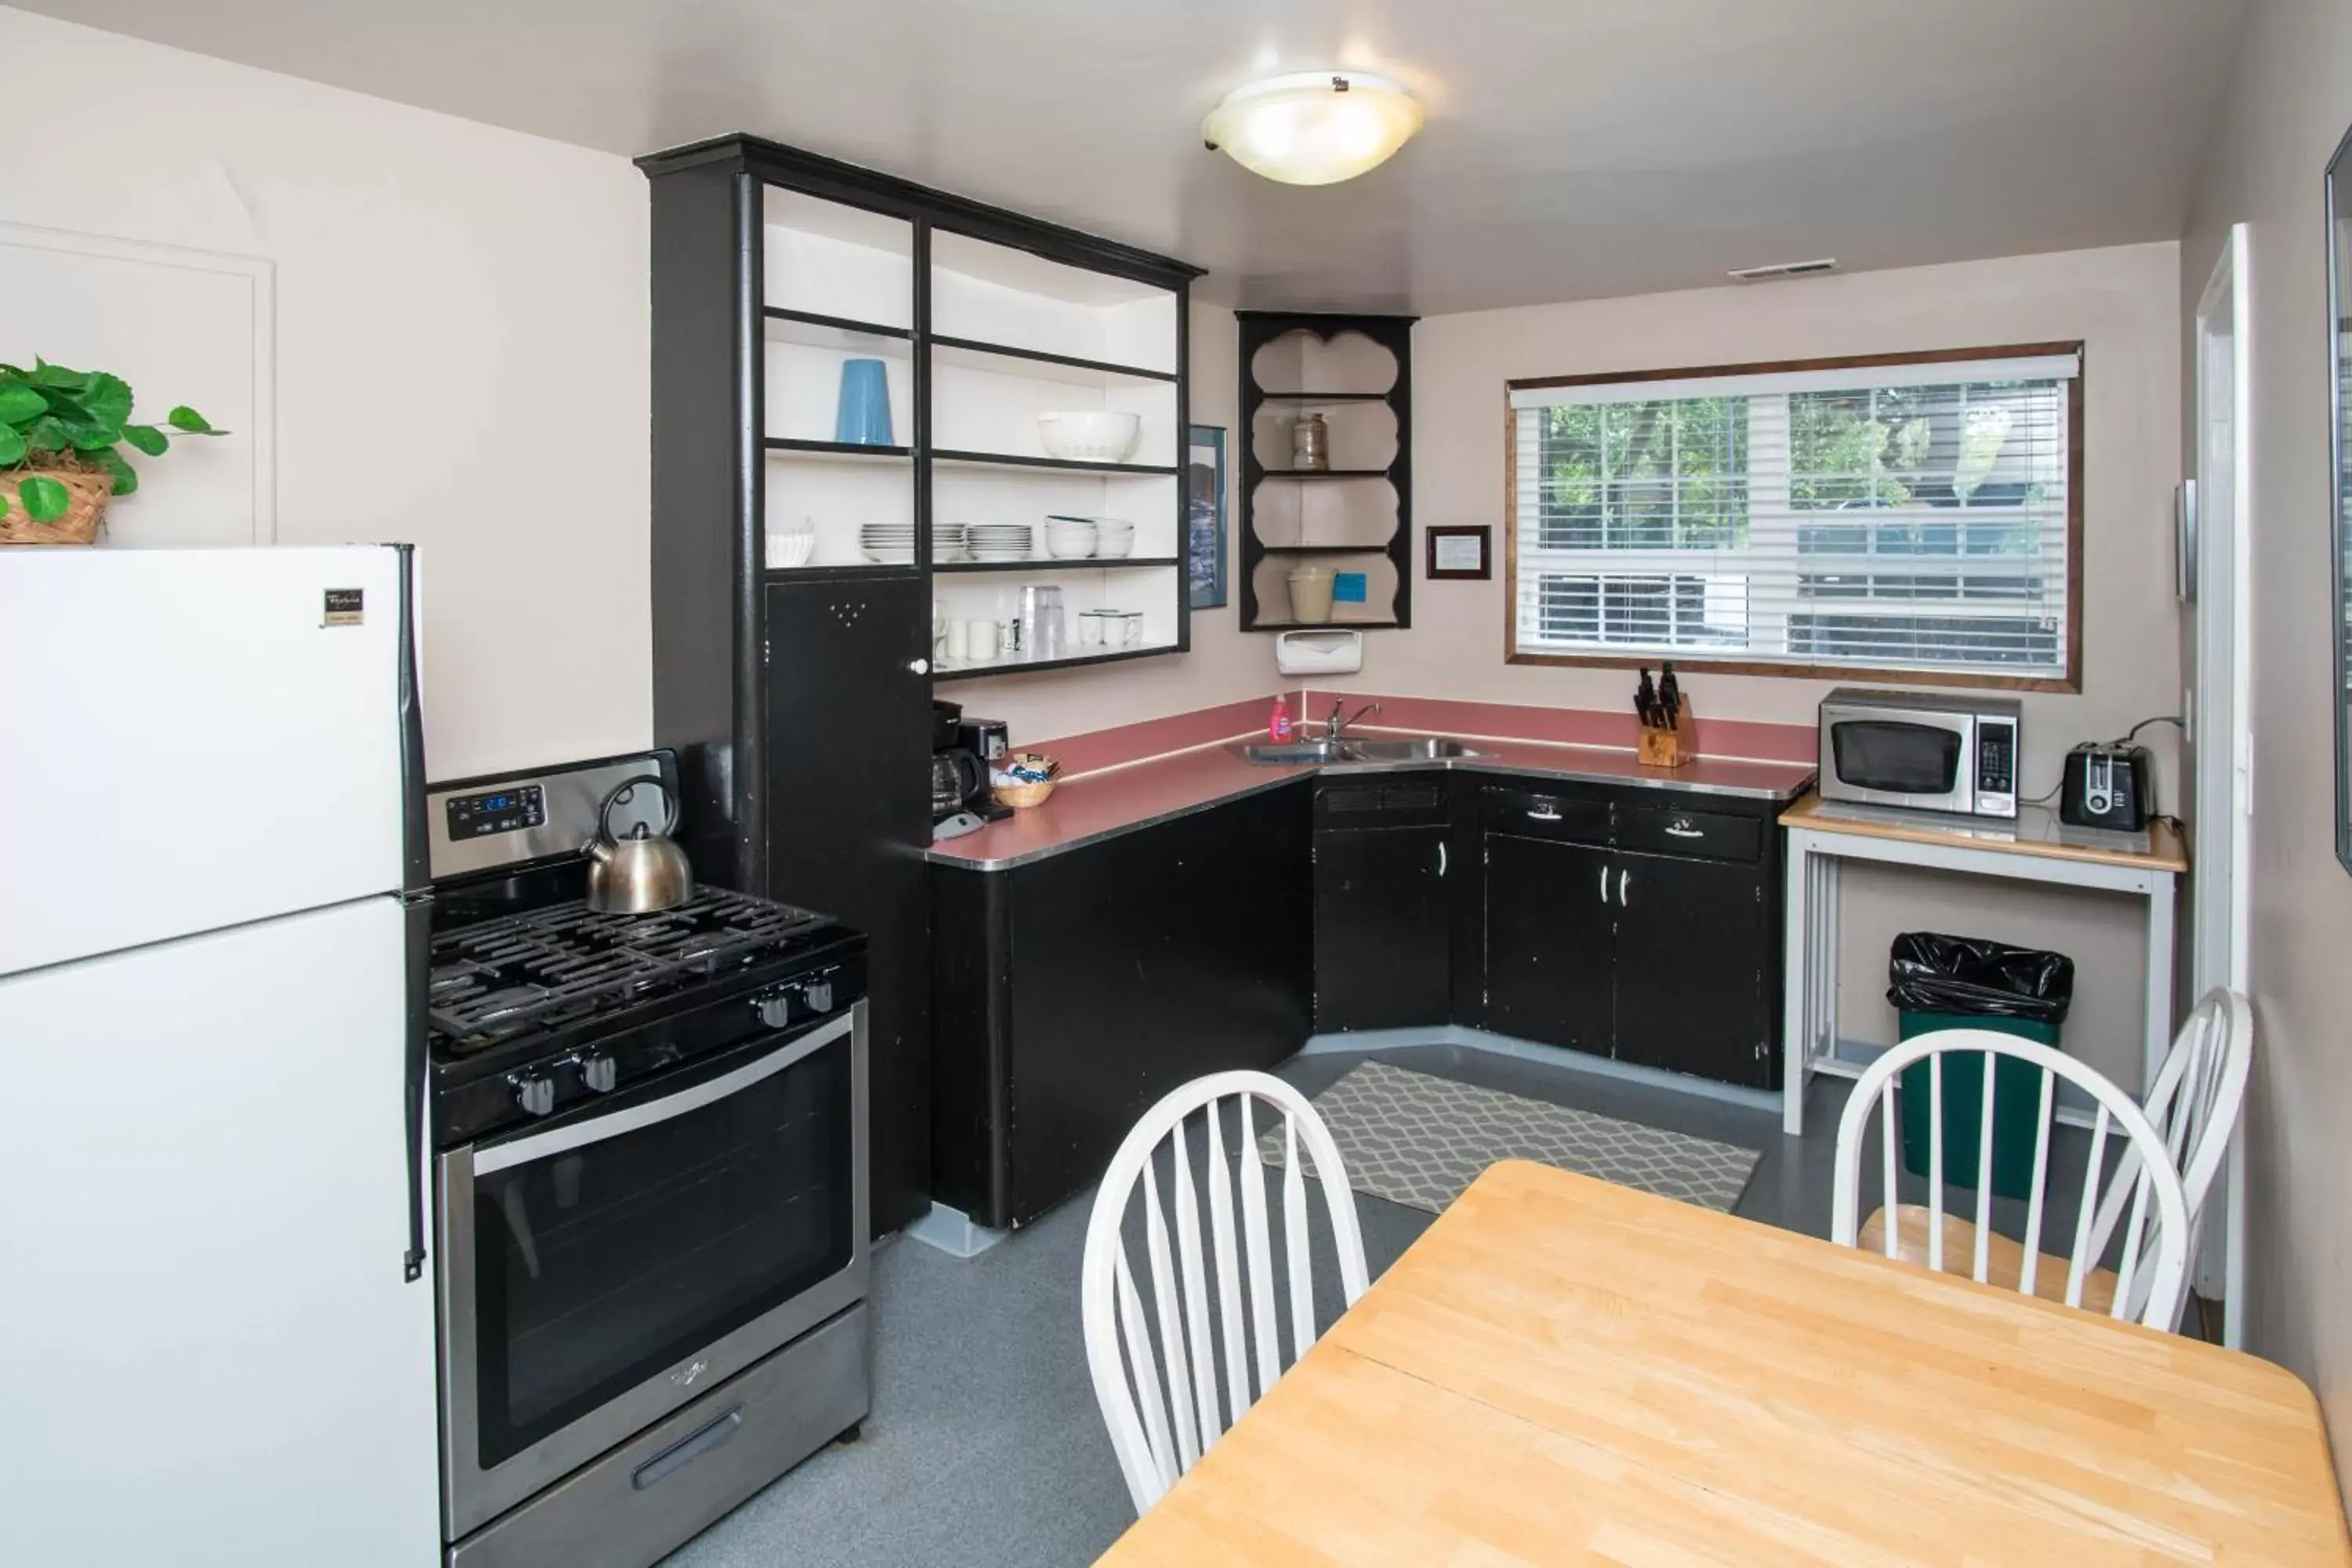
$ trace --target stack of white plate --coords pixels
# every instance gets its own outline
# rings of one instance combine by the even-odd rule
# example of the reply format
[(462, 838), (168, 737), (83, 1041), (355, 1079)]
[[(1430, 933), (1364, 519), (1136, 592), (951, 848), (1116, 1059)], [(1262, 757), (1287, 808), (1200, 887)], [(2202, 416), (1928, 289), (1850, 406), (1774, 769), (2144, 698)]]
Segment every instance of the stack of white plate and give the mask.
[(1122, 559), (1131, 554), (1134, 543), (1134, 524), (1130, 521), (1108, 518), (1097, 518), (1093, 520), (1096, 529), (1096, 556), (1105, 559)]
[(869, 561), (878, 563), (912, 563), (915, 558), (915, 530), (912, 522), (867, 522), (859, 527), (859, 542), (862, 552)]
[(1082, 559), (1091, 557), (1096, 551), (1097, 532), (1095, 521), (1087, 517), (1047, 516), (1045, 523), (1046, 552), (1055, 559)]
[(973, 560), (982, 563), (1006, 563), (1030, 560), (1032, 552), (1033, 531), (1028, 524), (971, 523), (966, 529), (967, 544)]
[(968, 560), (968, 525), (963, 523), (935, 523), (933, 531), (933, 561), (940, 563), (960, 563)]

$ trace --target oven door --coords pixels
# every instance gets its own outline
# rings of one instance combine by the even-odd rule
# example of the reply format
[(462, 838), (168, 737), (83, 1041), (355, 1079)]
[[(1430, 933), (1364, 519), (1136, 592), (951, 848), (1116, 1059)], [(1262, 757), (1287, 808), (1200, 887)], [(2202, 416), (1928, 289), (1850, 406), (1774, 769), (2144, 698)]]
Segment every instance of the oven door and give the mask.
[(868, 1278), (866, 1003), (846, 1013), (757, 1038), (688, 1068), (505, 1137), (444, 1153), (437, 1168), (446, 1524), (454, 1542), (866, 1296)]
[(1820, 773), (1823, 798), (1967, 814), (1974, 811), (1975, 726), (1972, 715), (1846, 707), (1825, 710), (1822, 717)]

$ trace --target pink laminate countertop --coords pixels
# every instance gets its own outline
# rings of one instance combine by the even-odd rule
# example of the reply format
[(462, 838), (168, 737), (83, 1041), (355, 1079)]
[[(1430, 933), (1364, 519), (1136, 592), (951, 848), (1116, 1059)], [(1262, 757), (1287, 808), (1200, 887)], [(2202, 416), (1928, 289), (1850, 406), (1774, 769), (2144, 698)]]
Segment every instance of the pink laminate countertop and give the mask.
[[(1630, 751), (1543, 742), (1477, 739), (1468, 742), (1479, 755), (1440, 763), (1269, 765), (1249, 763), (1225, 742), (1075, 778), (1060, 785), (1045, 803), (967, 836), (935, 845), (926, 853), (934, 863), (983, 870), (1003, 869), (1291, 782), (1303, 775), (1445, 771), (1657, 785), (1679, 791), (1766, 799), (1786, 804), (1808, 788), (1816, 770), (1808, 764), (1704, 759), (1673, 770), (1641, 765)], [(1382, 731), (1368, 726), (1358, 732), (1371, 739)]]

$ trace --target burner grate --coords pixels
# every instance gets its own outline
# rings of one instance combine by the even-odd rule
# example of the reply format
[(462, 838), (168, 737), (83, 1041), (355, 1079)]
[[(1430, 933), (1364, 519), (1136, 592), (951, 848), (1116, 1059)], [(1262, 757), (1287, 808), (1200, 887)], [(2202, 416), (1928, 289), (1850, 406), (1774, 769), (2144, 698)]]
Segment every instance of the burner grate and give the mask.
[(704, 890), (676, 910), (640, 915), (599, 913), (576, 901), (482, 922), (435, 937), (427, 1005), (431, 1026), (446, 1045), (460, 1050), (477, 1050), (529, 1030), (557, 1027), (677, 990), (782, 951), (801, 934), (827, 923), (824, 918), (790, 906), (718, 890)]

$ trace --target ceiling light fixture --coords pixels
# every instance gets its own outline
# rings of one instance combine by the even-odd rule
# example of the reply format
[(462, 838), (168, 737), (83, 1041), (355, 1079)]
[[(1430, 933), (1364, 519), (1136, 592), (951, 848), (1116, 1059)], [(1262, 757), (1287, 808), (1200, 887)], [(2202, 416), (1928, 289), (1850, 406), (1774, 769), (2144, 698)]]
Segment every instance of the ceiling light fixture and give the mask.
[(1397, 81), (1356, 71), (1316, 71), (1276, 76), (1240, 88), (1226, 95), (1203, 121), (1203, 142), (1259, 175), (1286, 184), (1309, 185), (1337, 183), (1360, 175), (1382, 163), (1421, 128), (1424, 116), (1422, 107)]

